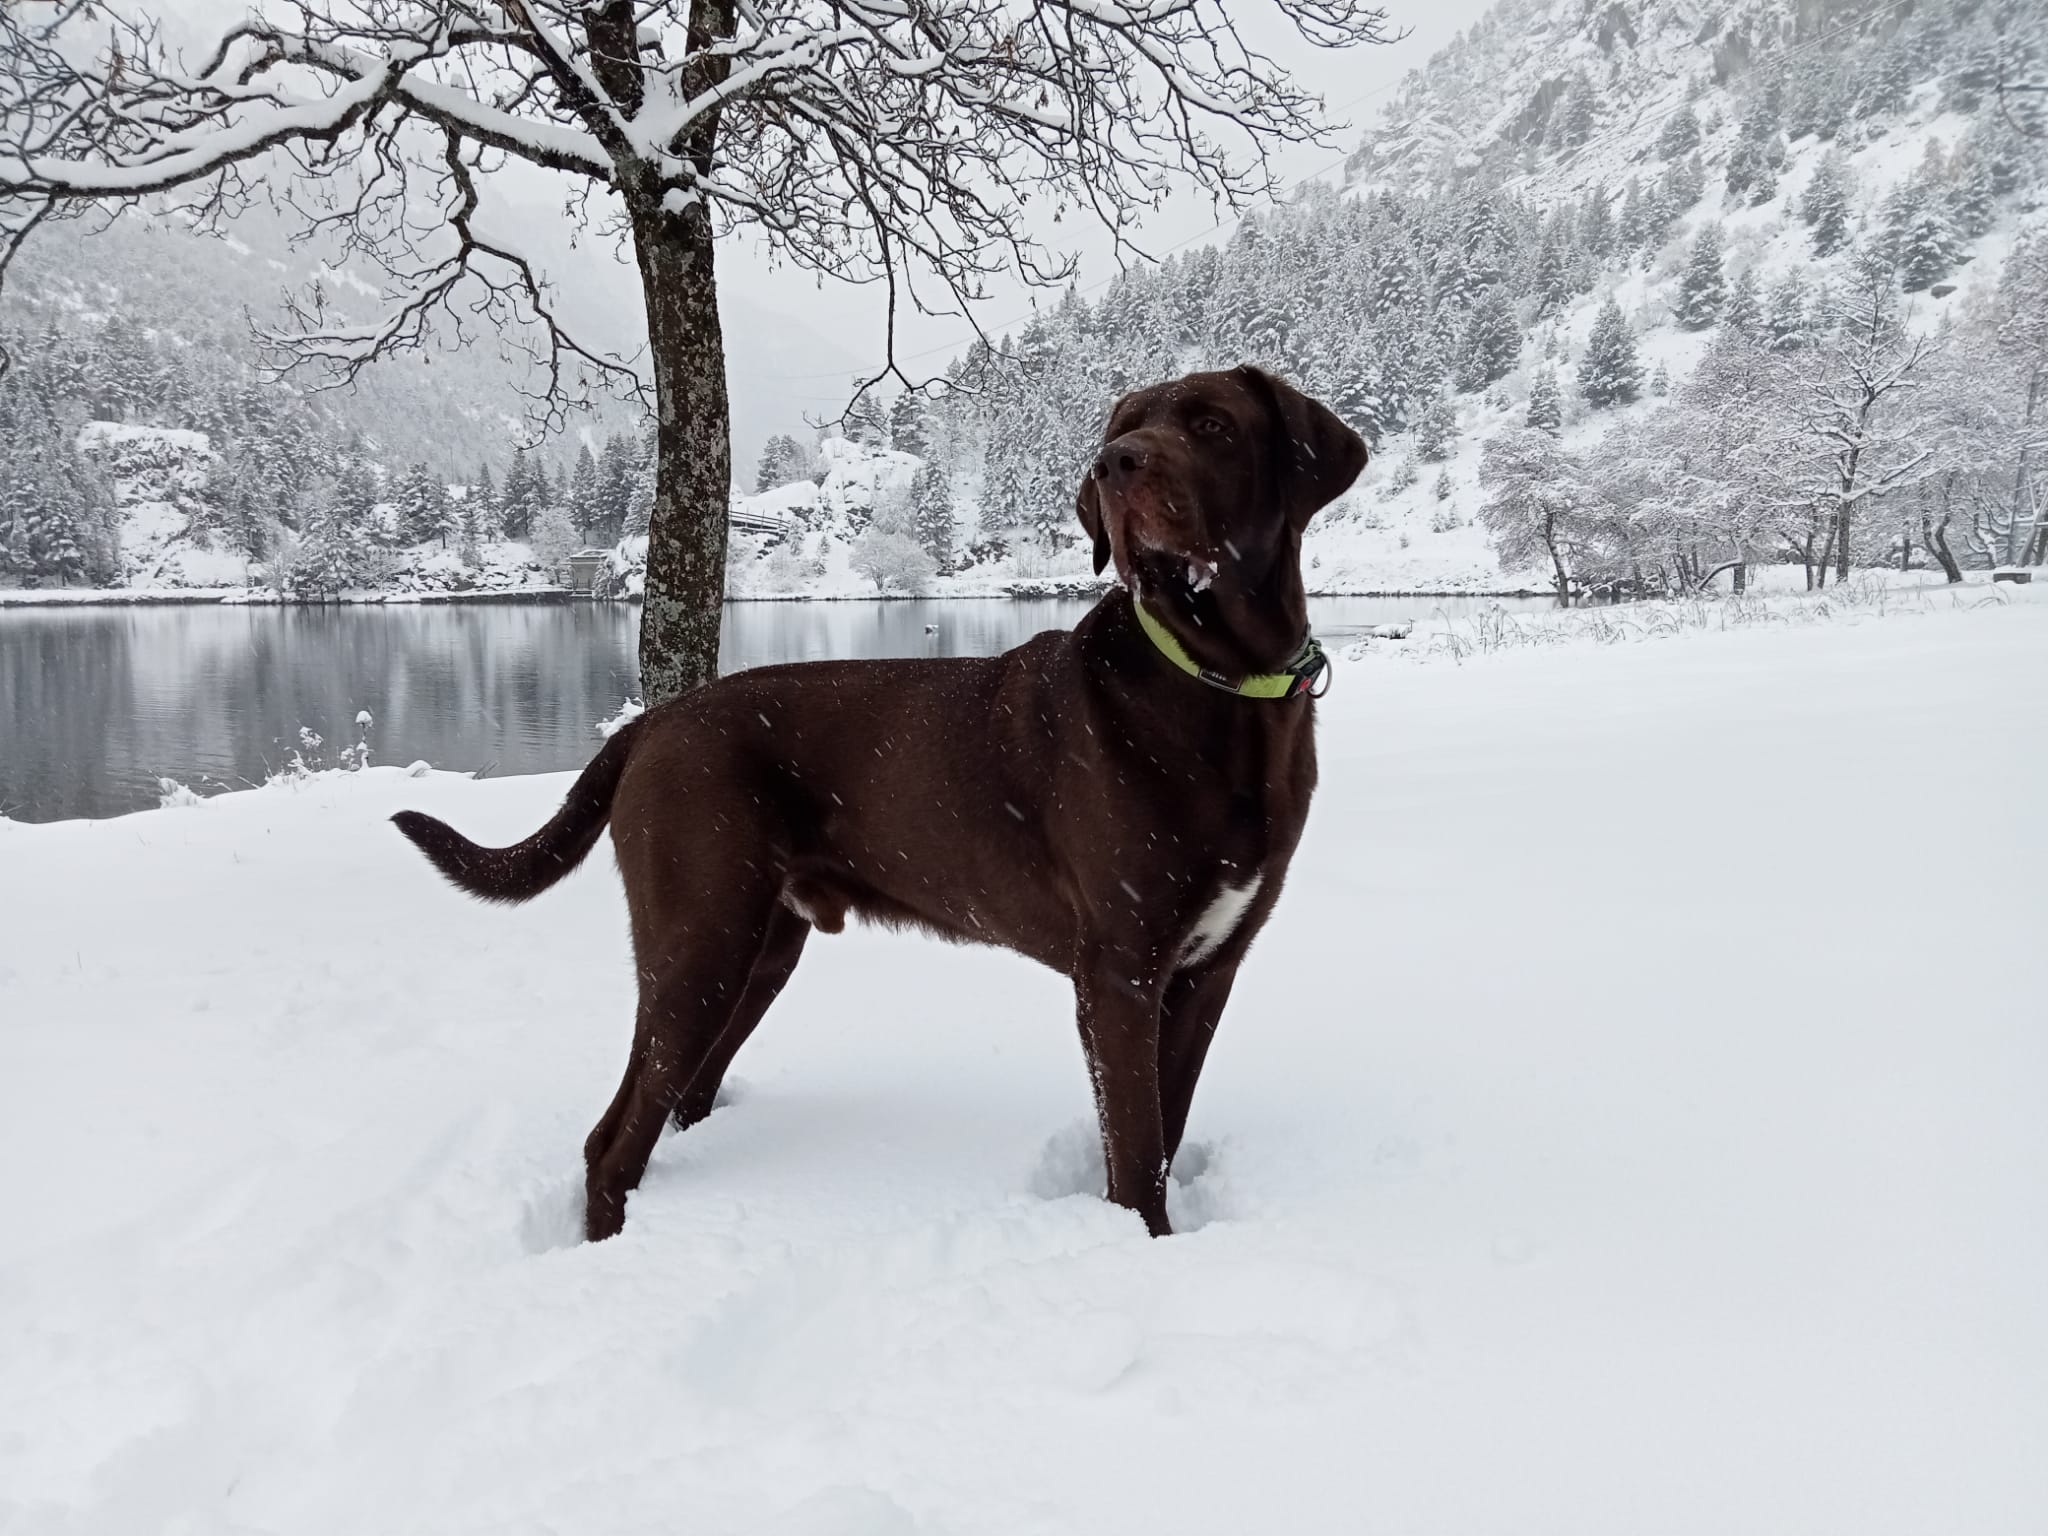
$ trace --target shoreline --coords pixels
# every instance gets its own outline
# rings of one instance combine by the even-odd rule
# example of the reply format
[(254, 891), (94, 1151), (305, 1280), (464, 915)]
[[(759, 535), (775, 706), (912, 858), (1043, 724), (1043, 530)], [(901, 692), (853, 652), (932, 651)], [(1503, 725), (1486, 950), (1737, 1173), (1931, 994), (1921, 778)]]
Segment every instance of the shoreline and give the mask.
[[(474, 604), (602, 603), (608, 605), (640, 606), (639, 596), (598, 600), (557, 586), (484, 592), (362, 593), (315, 599), (300, 599), (239, 589), (177, 588), (58, 589), (54, 590), (0, 589), (0, 610), (120, 607), (199, 606), (283, 608), (452, 606)], [(1040, 590), (989, 590), (916, 594), (888, 593), (748, 594), (726, 596), (725, 604), (1091, 600), (1112, 589), (1106, 585)], [(1552, 593), (1526, 589), (1444, 590), (1433, 589), (1309, 590), (1308, 598), (1436, 599), (1543, 598)]]

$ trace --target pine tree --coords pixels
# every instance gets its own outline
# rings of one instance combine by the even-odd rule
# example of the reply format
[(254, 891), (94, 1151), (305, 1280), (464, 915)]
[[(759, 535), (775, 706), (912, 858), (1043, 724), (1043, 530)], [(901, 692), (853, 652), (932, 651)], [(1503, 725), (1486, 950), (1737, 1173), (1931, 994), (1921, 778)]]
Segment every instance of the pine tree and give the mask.
[(352, 524), (337, 481), (309, 483), (298, 498), (297, 517), (300, 533), (290, 572), (291, 587), (301, 596), (328, 596), (358, 583), (364, 554), (357, 526)]
[(607, 438), (599, 460), (597, 495), (598, 520), (601, 538), (605, 544), (616, 544), (623, 535), (631, 503), (636, 470), (633, 441), (626, 433), (611, 433)]
[(1553, 315), (1569, 300), (1572, 290), (1567, 256), (1563, 241), (1554, 234), (1545, 239), (1539, 249), (1530, 287), (1531, 295), (1537, 299), (1537, 315)]
[(1704, 166), (1698, 155), (1686, 157), (1671, 167), (1664, 179), (1666, 205), (1675, 213), (1690, 209), (1700, 200), (1704, 193), (1706, 181)]
[(1658, 154), (1668, 162), (1674, 162), (1688, 155), (1699, 146), (1701, 139), (1700, 125), (1692, 108), (1689, 104), (1667, 119), (1657, 141)]
[(1848, 199), (1841, 166), (1837, 157), (1831, 153), (1820, 161), (1801, 198), (1800, 215), (1811, 228), (1814, 254), (1821, 257), (1829, 256), (1842, 248), (1848, 241)]
[(342, 458), (335, 473), (330, 498), (339, 524), (365, 536), (375, 523), (379, 492), (378, 482), (368, 460), (357, 453), (349, 453)]
[(1793, 351), (1805, 347), (1811, 338), (1807, 288), (1804, 276), (1794, 267), (1772, 288), (1765, 330), (1766, 345), (1773, 351)]
[(256, 473), (248, 458), (232, 453), (223, 463), (221, 494), (224, 534), (249, 560), (262, 560), (269, 552), (267, 508), (259, 492)]
[(1763, 311), (1757, 276), (1753, 268), (1746, 269), (1735, 278), (1729, 287), (1721, 318), (1724, 328), (1732, 333), (1753, 337), (1759, 334), (1763, 327)]
[(1617, 302), (1611, 296), (1596, 318), (1577, 371), (1580, 392), (1589, 405), (1599, 408), (1633, 401), (1640, 391), (1642, 372), (1636, 354), (1635, 341)]
[(1576, 75), (1567, 88), (1553, 117), (1556, 143), (1563, 148), (1575, 148), (1589, 142), (1597, 124), (1597, 93), (1584, 75)]
[(1961, 240), (1975, 240), (1987, 232), (1992, 225), (1995, 197), (1989, 165), (1979, 153), (1975, 143), (1967, 141), (1958, 147), (1950, 168), (1950, 183), (1946, 201), (1946, 212), (1952, 228)]
[(473, 565), (479, 560), (479, 547), (485, 538), (490, 512), (486, 486), (480, 484), (464, 488), (461, 498), (451, 502), (450, 534), (454, 537), (456, 550), (463, 563)]
[(1921, 291), (1945, 277), (1954, 267), (1960, 255), (1960, 246), (1941, 208), (1930, 202), (1913, 218), (1897, 245), (1896, 258), (1900, 284), (1908, 292)]
[(488, 541), (498, 537), (501, 517), (500, 498), (489, 463), (485, 462), (479, 466), (478, 481), (465, 499), (464, 520), (465, 536), (473, 542)]
[(1631, 176), (1626, 186), (1617, 222), (1617, 237), (1620, 248), (1625, 251), (1639, 250), (1646, 242), (1649, 221), (1644, 194), (1639, 177)]
[(1457, 378), (1459, 388), (1468, 392), (1485, 388), (1513, 368), (1520, 352), (1521, 334), (1510, 299), (1504, 290), (1496, 287), (1483, 294), (1468, 315), (1461, 339)]
[(1866, 62), (1857, 79), (1855, 114), (1860, 118), (1897, 113), (1905, 108), (1912, 82), (1910, 60), (1903, 49), (1887, 42), (1880, 44), (1866, 55)]
[(566, 506), (580, 538), (588, 541), (591, 529), (602, 524), (599, 490), (599, 467), (597, 459), (587, 444), (583, 443), (576, 452), (574, 468), (567, 494)]
[(400, 480), (395, 491), (396, 512), (395, 533), (399, 544), (416, 545), (440, 537), (443, 531), (446, 494), (445, 489), (424, 463), (415, 463)]
[(1748, 201), (1764, 169), (1761, 145), (1746, 136), (1738, 139), (1731, 149), (1724, 171), (1726, 195), (1732, 201)]
[(1416, 453), (1426, 462), (1441, 462), (1449, 457), (1457, 435), (1456, 409), (1448, 396), (1439, 394), (1430, 399), (1418, 416)]
[(68, 586), (84, 577), (85, 557), (80, 545), (80, 508), (66, 496), (56, 494), (49, 497), (35, 523), (32, 540), (38, 556), (38, 574), (47, 577), (54, 577), (60, 586)]
[(1575, 224), (1575, 241), (1592, 263), (1599, 263), (1615, 248), (1616, 237), (1614, 215), (1609, 196), (1604, 188), (1596, 186), (1588, 192)]
[(1719, 318), (1725, 298), (1725, 287), (1722, 263), (1722, 231), (1718, 224), (1703, 225), (1695, 241), (1691, 255), (1681, 281), (1676, 311), (1679, 322), (1687, 330), (1701, 330), (1713, 324)]
[(1563, 412), (1562, 395), (1555, 370), (1545, 367), (1537, 370), (1531, 383), (1526, 420), (1528, 426), (1556, 436), (1561, 429)]
[(1413, 310), (1423, 304), (1425, 291), (1420, 267), (1406, 239), (1397, 241), (1381, 257), (1372, 274), (1370, 310), (1375, 317)]
[(765, 445), (756, 476), (756, 495), (808, 478), (808, 467), (806, 457), (799, 443), (787, 433), (770, 437)]
[(1643, 197), (1640, 218), (1642, 229), (1642, 247), (1645, 253), (1655, 253), (1669, 237), (1677, 217), (1678, 209), (1673, 206), (1671, 190), (1666, 180), (1661, 179), (1646, 191)]
[(645, 536), (649, 529), (656, 491), (657, 464), (655, 423), (650, 420), (643, 425), (634, 453), (634, 473), (624, 529), (625, 537)]
[(2032, 139), (2001, 115), (1990, 124), (1982, 146), (1994, 196), (2005, 196), (2019, 189), (2028, 177), (2033, 147)]
[(954, 562), (954, 513), (948, 476), (935, 464), (927, 463), (920, 468), (912, 482), (910, 497), (910, 512), (913, 537), (931, 557), (937, 571), (943, 573), (952, 569)]
[[(889, 434), (890, 446), (897, 451), (911, 454), (923, 459), (931, 456), (931, 435), (928, 417), (929, 402), (920, 391), (906, 389), (897, 396), (890, 409)], [(939, 565), (942, 570), (946, 568), (946, 562), (942, 560)]]
[(887, 421), (881, 406), (871, 389), (862, 387), (851, 401), (838, 425), (840, 433), (850, 441), (872, 448), (885, 447), (888, 441)]
[(543, 472), (534, 461), (534, 457), (526, 447), (515, 449), (498, 502), (499, 524), (502, 535), (506, 540), (523, 541), (529, 536), (536, 516), (548, 499)]

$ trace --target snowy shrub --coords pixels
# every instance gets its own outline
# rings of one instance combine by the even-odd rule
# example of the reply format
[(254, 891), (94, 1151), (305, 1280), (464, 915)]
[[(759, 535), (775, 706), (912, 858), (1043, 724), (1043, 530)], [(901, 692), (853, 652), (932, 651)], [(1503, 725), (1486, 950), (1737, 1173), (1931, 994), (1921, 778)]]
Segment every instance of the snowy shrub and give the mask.
[(323, 760), (324, 738), (309, 727), (300, 726), (297, 736), (297, 744), (282, 769), (274, 771), (267, 776), (266, 784), (301, 784), (323, 775), (340, 772), (359, 772), (370, 765), (371, 748), (368, 739), (370, 724), (369, 711), (362, 711), (357, 717), (359, 739), (355, 745), (338, 749), (331, 764)]
[(1435, 510), (1432, 514), (1429, 525), (1432, 532), (1439, 534), (1451, 532), (1462, 525), (1454, 506), (1446, 505)]
[(203, 804), (203, 797), (188, 787), (168, 777), (159, 777), (157, 781), (159, 793), (159, 806), (164, 809), (195, 806)]
[(582, 539), (567, 509), (560, 506), (546, 506), (535, 514), (527, 541), (536, 559), (551, 579), (559, 582), (566, 578), (568, 558), (582, 545)]
[(812, 574), (812, 568), (789, 544), (781, 544), (774, 548), (762, 563), (756, 579), (757, 590), (771, 594), (790, 594), (799, 591)]
[(850, 564), (857, 573), (874, 582), (879, 592), (912, 594), (925, 590), (935, 573), (935, 564), (930, 554), (908, 534), (871, 527), (855, 541), (851, 549)]

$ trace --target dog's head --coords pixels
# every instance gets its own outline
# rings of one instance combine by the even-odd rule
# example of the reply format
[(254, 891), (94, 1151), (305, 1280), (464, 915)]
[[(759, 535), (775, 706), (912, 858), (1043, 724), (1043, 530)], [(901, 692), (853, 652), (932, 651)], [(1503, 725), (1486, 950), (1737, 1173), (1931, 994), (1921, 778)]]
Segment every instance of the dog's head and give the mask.
[(1260, 369), (1247, 365), (1225, 372), (1198, 373), (1129, 393), (1113, 407), (1101, 451), (1089, 466), (1077, 496), (1077, 514), (1092, 540), (1097, 573), (1113, 559), (1120, 577), (1133, 592), (1169, 609), (1199, 614), (1209, 594), (1262, 589), (1280, 568), (1297, 574), (1300, 537), (1311, 517), (1349, 487), (1368, 461), (1363, 439), (1326, 407)]

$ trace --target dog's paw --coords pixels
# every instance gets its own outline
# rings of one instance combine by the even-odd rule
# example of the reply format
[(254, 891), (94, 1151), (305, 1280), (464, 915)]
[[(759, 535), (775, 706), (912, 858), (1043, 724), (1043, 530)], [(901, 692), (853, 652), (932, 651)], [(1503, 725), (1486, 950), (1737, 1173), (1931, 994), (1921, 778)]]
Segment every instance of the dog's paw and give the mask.
[[(1099, 1132), (1095, 1122), (1080, 1119), (1048, 1138), (1028, 1179), (1028, 1192), (1042, 1199), (1053, 1200), (1075, 1195), (1104, 1196), (1107, 1180)], [(1180, 1149), (1170, 1173), (1167, 1192), (1168, 1215), (1175, 1232), (1190, 1232), (1231, 1214), (1228, 1180), (1221, 1165), (1221, 1143), (1185, 1142)]]

